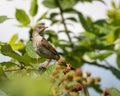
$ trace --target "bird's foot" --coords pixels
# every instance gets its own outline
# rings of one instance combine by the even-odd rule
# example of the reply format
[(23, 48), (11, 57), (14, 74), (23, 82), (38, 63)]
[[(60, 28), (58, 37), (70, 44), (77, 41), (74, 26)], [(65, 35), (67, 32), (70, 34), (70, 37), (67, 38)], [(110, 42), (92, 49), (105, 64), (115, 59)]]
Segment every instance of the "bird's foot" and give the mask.
[(47, 66), (41, 65), (38, 67), (38, 70), (41, 72), (45, 72), (47, 68), (45, 67)]

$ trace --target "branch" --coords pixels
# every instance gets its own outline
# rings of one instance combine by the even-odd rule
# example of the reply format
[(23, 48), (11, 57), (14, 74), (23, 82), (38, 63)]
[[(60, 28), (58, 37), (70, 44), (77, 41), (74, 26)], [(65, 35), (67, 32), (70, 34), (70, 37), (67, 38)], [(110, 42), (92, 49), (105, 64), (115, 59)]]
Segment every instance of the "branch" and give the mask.
[(87, 87), (84, 86), (83, 89), (84, 93), (86, 96), (90, 96), (88, 91)]
[(21, 68), (16, 68), (14, 69), (7, 69), (3, 71), (5, 72), (9, 72), (22, 70)]
[(55, 0), (57, 5), (58, 5), (60, 11), (60, 15), (61, 15), (63, 25), (66, 32), (68, 38), (71, 44), (71, 47), (73, 47), (72, 39), (71, 38), (68, 32), (66, 31), (68, 31), (67, 26), (65, 22), (65, 20), (63, 14), (63, 10), (59, 2), (59, 0)]
[(96, 66), (106, 69), (110, 70), (109, 69), (109, 67), (99, 64), (96, 62), (89, 62), (83, 61), (86, 63), (90, 65), (92, 65)]

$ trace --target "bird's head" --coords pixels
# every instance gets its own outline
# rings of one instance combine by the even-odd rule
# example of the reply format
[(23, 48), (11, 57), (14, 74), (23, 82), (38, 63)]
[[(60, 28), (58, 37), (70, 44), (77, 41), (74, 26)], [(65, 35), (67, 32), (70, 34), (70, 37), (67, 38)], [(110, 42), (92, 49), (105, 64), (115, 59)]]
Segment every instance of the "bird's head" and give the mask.
[(38, 34), (42, 35), (44, 31), (47, 27), (44, 25), (40, 25), (40, 24), (35, 27), (35, 32), (40, 33)]

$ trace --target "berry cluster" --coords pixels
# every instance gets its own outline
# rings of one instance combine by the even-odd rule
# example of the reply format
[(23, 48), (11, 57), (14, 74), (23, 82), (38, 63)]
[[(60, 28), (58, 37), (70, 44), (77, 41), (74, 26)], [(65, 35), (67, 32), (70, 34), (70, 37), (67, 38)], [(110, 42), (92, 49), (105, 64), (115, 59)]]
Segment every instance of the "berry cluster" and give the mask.
[(60, 58), (58, 62), (58, 63), (53, 71), (53, 72), (50, 78), (54, 85), (55, 83), (55, 85), (52, 89), (52, 96), (79, 96), (79, 95), (82, 91), (85, 94), (89, 94), (87, 90), (88, 87), (91, 86), (92, 86), (99, 83), (100, 82), (100, 78), (98, 77), (95, 78), (91, 77), (91, 73), (87, 72), (85, 73), (84, 74), (80, 68), (74, 68), (70, 65), (72, 64), (67, 64), (64, 58)]

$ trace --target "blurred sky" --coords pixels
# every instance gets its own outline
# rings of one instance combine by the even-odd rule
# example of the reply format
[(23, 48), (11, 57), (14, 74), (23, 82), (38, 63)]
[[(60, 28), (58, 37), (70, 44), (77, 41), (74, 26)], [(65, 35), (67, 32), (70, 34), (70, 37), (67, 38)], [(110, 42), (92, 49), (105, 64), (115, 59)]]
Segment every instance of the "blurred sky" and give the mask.
[[(25, 10), (26, 10), (27, 13), (29, 13), (30, 2), (31, 0), (0, 0), (0, 15), (5, 15), (12, 19), (9, 20), (1, 24), (0, 25), (0, 41), (6, 42), (9, 41), (9, 40), (13, 34), (17, 33), (19, 34), (19, 38), (26, 40), (28, 39), (28, 29), (24, 28), (19, 28), (15, 25), (18, 25), (18, 22), (14, 19), (15, 17), (15, 12), (16, 8), (21, 8)], [(106, 4), (105, 6), (103, 3), (98, 2), (88, 3), (84, 3), (78, 4), (74, 7), (79, 10), (86, 15), (89, 15), (93, 20), (102, 19), (107, 17), (106, 14), (106, 10), (110, 8), (111, 8), (111, 1), (115, 1), (118, 5), (119, 0), (104, 0)], [(89, 70), (91, 73), (92, 71), (93, 76), (99, 76), (103, 78), (101, 84), (102, 82), (102, 88), (105, 89), (107, 85), (107, 87), (114, 87), (114, 86), (120, 89), (120, 84), (119, 80), (117, 80), (115, 76), (112, 75), (110, 71), (106, 71), (105, 69), (97, 68), (93, 66), (85, 65), (83, 68), (85, 72)], [(39, 16), (47, 10), (41, 3), (42, 0), (38, 0), (40, 4), (39, 9)], [(0, 55), (0, 62), (3, 61), (7, 60), (10, 58)], [(110, 57), (111, 60), (110, 61), (111, 63), (115, 63), (115, 60), (112, 58), (115, 58), (115, 56)], [(77, 32), (78, 27), (80, 27), (80, 26), (75, 25), (74, 28)], [(91, 96), (99, 96), (98, 94), (96, 95), (95, 94)], [(80, 30), (81, 32), (83, 29), (81, 26)]]

